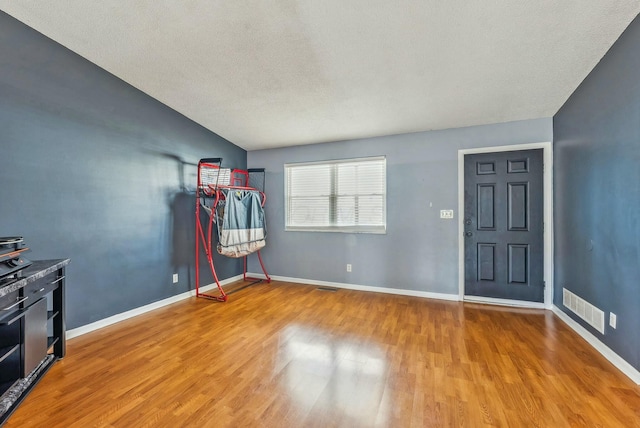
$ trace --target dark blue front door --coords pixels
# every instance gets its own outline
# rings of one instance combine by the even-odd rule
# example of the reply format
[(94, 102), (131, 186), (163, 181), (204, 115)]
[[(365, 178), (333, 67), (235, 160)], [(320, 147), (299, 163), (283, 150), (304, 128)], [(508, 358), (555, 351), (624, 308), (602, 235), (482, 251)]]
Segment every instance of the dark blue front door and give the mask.
[(544, 302), (543, 258), (544, 254), (543, 223), (543, 149), (465, 155), (465, 208), (464, 212), (465, 256), (465, 295), (538, 302)]

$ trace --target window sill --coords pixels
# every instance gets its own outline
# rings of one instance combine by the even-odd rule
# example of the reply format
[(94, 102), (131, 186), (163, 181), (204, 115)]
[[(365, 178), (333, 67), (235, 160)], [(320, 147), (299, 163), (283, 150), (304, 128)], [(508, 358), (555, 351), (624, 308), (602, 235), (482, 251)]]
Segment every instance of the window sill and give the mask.
[(372, 227), (368, 228), (364, 227), (285, 227), (285, 232), (326, 232), (339, 233), (362, 234), (375, 234), (382, 235), (386, 234), (386, 227)]

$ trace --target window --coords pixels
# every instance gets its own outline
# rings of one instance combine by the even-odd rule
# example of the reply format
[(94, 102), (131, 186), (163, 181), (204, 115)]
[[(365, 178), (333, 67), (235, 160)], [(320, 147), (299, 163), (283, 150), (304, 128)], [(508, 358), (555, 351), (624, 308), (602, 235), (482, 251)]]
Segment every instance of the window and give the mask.
[(386, 157), (367, 158), (342, 160), (324, 162), (285, 164), (285, 229), (289, 231), (318, 231), (380, 233), (386, 233)]

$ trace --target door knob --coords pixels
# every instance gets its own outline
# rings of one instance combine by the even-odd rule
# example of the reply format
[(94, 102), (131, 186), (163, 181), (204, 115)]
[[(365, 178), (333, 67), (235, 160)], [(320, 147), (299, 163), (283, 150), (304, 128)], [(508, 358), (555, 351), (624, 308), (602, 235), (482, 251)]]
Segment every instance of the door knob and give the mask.
[(471, 220), (469, 219), (465, 219), (465, 224), (467, 225), (471, 225)]
[(472, 232), (467, 232), (464, 234), (468, 237), (472, 236)]

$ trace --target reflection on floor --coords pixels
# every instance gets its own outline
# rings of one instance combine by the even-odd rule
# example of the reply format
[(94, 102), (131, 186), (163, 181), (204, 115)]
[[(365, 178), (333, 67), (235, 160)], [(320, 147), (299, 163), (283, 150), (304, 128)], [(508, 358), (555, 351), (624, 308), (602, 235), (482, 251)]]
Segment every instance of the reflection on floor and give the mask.
[[(283, 377), (291, 396), (301, 411), (309, 411), (315, 407), (323, 413), (340, 411), (345, 419), (352, 419), (355, 425), (372, 418), (371, 409), (377, 409), (383, 420), (388, 412), (388, 397), (384, 397), (384, 389), (386, 374), (385, 352), (381, 347), (360, 341), (356, 338), (333, 338), (329, 332), (299, 325), (292, 325), (285, 328), (285, 335), (290, 339), (285, 343), (279, 364), (283, 366)], [(353, 403), (356, 396), (357, 402)]]

